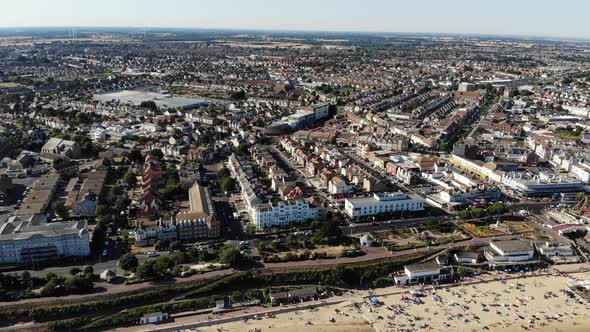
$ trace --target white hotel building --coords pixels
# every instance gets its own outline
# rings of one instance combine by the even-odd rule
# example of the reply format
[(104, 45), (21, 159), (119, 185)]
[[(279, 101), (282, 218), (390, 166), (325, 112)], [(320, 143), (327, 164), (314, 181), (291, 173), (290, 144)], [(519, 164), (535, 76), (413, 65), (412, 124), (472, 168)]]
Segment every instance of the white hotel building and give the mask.
[(25, 220), (18, 220), (18, 218), (11, 218), (6, 222), (0, 225), (0, 264), (22, 264), (33, 265), (39, 262), (55, 260), (67, 257), (84, 257), (90, 255), (89, 237), (86, 220), (46, 223), (38, 218), (33, 217)]
[(318, 209), (304, 200), (288, 200), (286, 201), (281, 201), (274, 205), (269, 203), (259, 204), (250, 209), (250, 212), (254, 223), (258, 229), (262, 229), (274, 227), (287, 227), (294, 223), (300, 223), (312, 220), (317, 219), (318, 215)]
[(392, 193), (375, 193), (372, 197), (354, 198), (347, 198), (345, 201), (345, 211), (349, 217), (354, 217), (369, 216), (387, 212), (410, 211), (420, 211), (424, 210), (424, 201), (416, 195), (411, 195), (400, 192), (396, 192)]

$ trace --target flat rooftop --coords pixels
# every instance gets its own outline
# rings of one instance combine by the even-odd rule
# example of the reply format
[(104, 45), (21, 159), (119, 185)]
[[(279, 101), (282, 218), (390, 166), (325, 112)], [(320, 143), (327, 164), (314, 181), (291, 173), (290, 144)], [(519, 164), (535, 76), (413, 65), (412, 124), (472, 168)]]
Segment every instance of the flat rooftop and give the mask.
[(179, 108), (189, 109), (207, 105), (207, 101), (203, 99), (190, 98), (184, 97), (177, 97), (166, 94), (148, 91), (138, 90), (122, 90), (120, 91), (93, 95), (93, 99), (104, 103), (114, 101), (121, 103), (126, 103), (134, 105), (139, 105), (145, 101), (153, 101), (158, 107)]
[(423, 263), (413, 264), (405, 266), (406, 269), (412, 273), (416, 273), (434, 271), (439, 271), (441, 268), (438, 264), (430, 262), (425, 262), (427, 263)]
[(533, 250), (533, 248), (532, 244), (524, 241), (518, 240), (505, 240), (503, 241), (492, 241), (492, 244), (496, 247), (500, 249), (504, 252), (513, 252), (528, 251)]

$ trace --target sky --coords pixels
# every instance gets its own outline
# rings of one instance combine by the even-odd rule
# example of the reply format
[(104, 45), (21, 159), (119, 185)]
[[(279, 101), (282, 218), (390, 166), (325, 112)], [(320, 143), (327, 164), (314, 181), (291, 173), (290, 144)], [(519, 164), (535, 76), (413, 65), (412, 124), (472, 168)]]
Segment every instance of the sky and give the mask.
[(455, 33), (541, 36), (579, 38), (590, 38), (590, 0), (584, 0), (360, 0), (298, 0), (290, 1), (268, 0), (0, 0), (0, 27), (37, 27), (41, 26), (76, 27), (95, 26), (138, 27), (142, 28), (157, 27), (286, 30), (328, 31)]

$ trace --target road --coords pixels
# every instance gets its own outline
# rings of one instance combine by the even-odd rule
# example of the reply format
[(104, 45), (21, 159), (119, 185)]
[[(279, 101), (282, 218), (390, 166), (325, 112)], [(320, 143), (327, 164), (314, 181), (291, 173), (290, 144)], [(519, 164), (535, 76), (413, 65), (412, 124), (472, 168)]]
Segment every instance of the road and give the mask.
[[(94, 264), (86, 265), (82, 264), (78, 265), (74, 264), (69, 266), (55, 266), (38, 269), (28, 270), (25, 269), (7, 272), (4, 274), (11, 274), (13, 275), (19, 273), (19, 274), (25, 271), (29, 271), (30, 275), (36, 277), (43, 277), (47, 275), (47, 273), (51, 272), (61, 276), (69, 275), (69, 271), (74, 267), (92, 266), (96, 274), (99, 274), (105, 270), (109, 269), (121, 272), (123, 271), (117, 268), (118, 260), (107, 260), (109, 261), (99, 262)], [(144, 254), (136, 254), (140, 265), (149, 258)], [(159, 256), (165, 256), (170, 254), (166, 251), (157, 252)]]
[(234, 269), (221, 270), (209, 272), (202, 274), (160, 283), (147, 282), (129, 285), (123, 284), (108, 284), (104, 283), (96, 284), (96, 286), (104, 288), (104, 290), (98, 293), (80, 294), (56, 297), (51, 297), (27, 299), (21, 300), (17, 302), (0, 302), (0, 307), (16, 306), (21, 307), (28, 305), (40, 306), (43, 305), (53, 305), (78, 303), (82, 301), (86, 302), (117, 294), (125, 294), (145, 290), (151, 290), (159, 288), (164, 288), (195, 281), (216, 278), (235, 273)]

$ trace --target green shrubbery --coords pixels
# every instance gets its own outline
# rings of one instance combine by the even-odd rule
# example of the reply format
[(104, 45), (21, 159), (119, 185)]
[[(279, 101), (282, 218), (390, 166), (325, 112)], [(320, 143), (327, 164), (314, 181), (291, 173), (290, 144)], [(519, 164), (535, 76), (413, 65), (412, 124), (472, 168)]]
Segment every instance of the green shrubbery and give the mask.
[(212, 280), (207, 280), (182, 286), (163, 289), (159, 289), (147, 291), (135, 294), (121, 296), (121, 295), (114, 296), (101, 300), (66, 305), (46, 306), (42, 306), (31, 308), (22, 308), (22, 307), (0, 311), (0, 321), (12, 321), (25, 320), (46, 321), (61, 320), (73, 317), (81, 317), (90, 314), (94, 314), (110, 310), (124, 309), (131, 306), (144, 305), (169, 300), (183, 293), (193, 289), (198, 289)]
[(405, 265), (423, 258), (423, 254), (418, 254), (414, 255), (408, 255), (397, 259), (379, 263), (364, 264), (343, 266), (339, 265), (331, 267), (303, 270), (297, 270), (285, 272), (254, 272), (238, 273), (220, 279), (208, 285), (185, 295), (188, 297), (197, 297), (213, 295), (218, 292), (226, 292), (230, 290), (249, 288), (262, 288), (270, 286), (279, 285), (314, 284), (320, 283), (324, 285), (350, 287), (357, 287), (361, 281), (369, 283), (379, 278), (386, 277), (388, 274), (401, 269)]
[[(205, 308), (213, 305), (216, 297), (225, 296), (230, 292), (233, 300), (252, 300), (261, 297), (260, 289), (267, 289), (271, 286), (320, 284), (326, 286), (358, 287), (362, 283), (377, 287), (388, 285), (387, 276), (391, 273), (400, 269), (405, 265), (421, 260), (425, 254), (414, 254), (387, 260), (377, 263), (358, 264), (345, 266), (340, 265), (302, 270), (289, 270), (273, 272), (247, 272), (237, 273), (214, 280), (210, 279), (184, 286), (157, 289), (126, 296), (115, 296), (99, 301), (57, 306), (42, 306), (30, 309), (21, 308), (0, 312), (0, 321), (6, 322), (24, 320), (30, 320), (51, 322), (48, 326), (54, 330), (95, 330), (136, 323), (144, 313), (159, 311), (172, 313)], [(182, 295), (189, 300), (173, 303), (165, 302)], [(93, 320), (88, 317), (94, 315), (109, 315)]]

